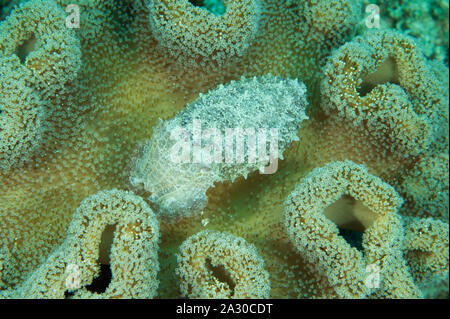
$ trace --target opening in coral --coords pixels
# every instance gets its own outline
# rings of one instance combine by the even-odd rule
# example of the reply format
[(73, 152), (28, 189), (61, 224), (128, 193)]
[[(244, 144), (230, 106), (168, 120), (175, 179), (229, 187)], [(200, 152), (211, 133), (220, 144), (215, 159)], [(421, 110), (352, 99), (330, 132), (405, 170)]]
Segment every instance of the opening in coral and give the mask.
[(363, 232), (372, 225), (378, 215), (374, 213), (361, 202), (348, 195), (344, 195), (338, 200), (330, 205), (324, 210), (324, 214), (328, 219), (332, 221), (340, 228), (344, 230), (347, 230)]
[(216, 15), (222, 15), (226, 12), (226, 8), (222, 0), (189, 0), (190, 3), (195, 6), (200, 7), (207, 10), (211, 13), (215, 14)]
[(339, 235), (343, 237), (350, 246), (355, 248), (359, 250), (359, 251), (363, 251), (363, 245), (362, 247), (363, 237), (363, 232), (352, 230), (339, 228)]
[(189, 0), (190, 3), (195, 6), (202, 7), (204, 6), (204, 2), (206, 1), (202, 0)]
[(205, 262), (206, 268), (212, 272), (214, 277), (215, 277), (221, 282), (227, 284), (230, 289), (232, 293), (233, 296), (234, 293), (234, 289), (236, 285), (230, 273), (226, 270), (224, 266), (222, 265), (213, 266), (210, 259), (206, 258)]
[(86, 289), (91, 292), (100, 294), (105, 292), (109, 285), (111, 281), (112, 277), (112, 272), (110, 267), (111, 266), (102, 264), (100, 268), (100, 273), (98, 277), (94, 279), (90, 285), (86, 286)]
[(361, 97), (363, 97), (370, 93), (374, 87), (375, 88), (378, 85), (386, 83), (399, 84), (398, 68), (395, 59), (389, 56), (384, 62), (380, 64), (376, 71), (370, 74), (363, 77), (361, 86), (357, 90)]
[(16, 54), (19, 58), (21, 63), (24, 64), (29, 54), (35, 49), (35, 44), (36, 46), (37, 39), (34, 34), (31, 34), (31, 35), (28, 40), (25, 41), (16, 48)]
[(338, 226), (339, 231), (339, 235), (343, 237), (351, 247), (357, 248), (358, 250), (363, 251), (362, 243), (364, 230), (371, 226), (376, 218), (376, 215), (359, 200), (355, 200), (352, 196), (344, 195), (338, 200), (327, 207), (324, 211), (324, 215), (330, 220)]
[(109, 285), (111, 281), (112, 277), (112, 272), (110, 266), (110, 258), (111, 248), (113, 243), (114, 235), (116, 228), (116, 224), (112, 225), (107, 225), (103, 231), (99, 248), (99, 263), (101, 264), (100, 269), (100, 273), (98, 277), (94, 279), (90, 285), (86, 286), (86, 290), (97, 293), (104, 293)]
[(64, 294), (64, 298), (66, 299), (70, 299), (74, 296), (74, 292), (65, 291)]
[(101, 241), (99, 247), (99, 263), (107, 265), (110, 263), (110, 254), (113, 241), (114, 234), (116, 227), (116, 225), (107, 225), (104, 230), (102, 234)]

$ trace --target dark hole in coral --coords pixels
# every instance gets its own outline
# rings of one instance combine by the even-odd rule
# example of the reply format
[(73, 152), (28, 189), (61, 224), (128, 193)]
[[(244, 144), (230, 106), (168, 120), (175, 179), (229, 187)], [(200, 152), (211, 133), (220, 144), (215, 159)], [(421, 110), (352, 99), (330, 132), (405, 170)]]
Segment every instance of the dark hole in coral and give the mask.
[(112, 272), (110, 266), (110, 259), (111, 249), (113, 242), (114, 237), (114, 233), (116, 229), (116, 224), (112, 225), (107, 225), (103, 231), (99, 247), (99, 253), (100, 273), (98, 277), (94, 279), (90, 285), (86, 286), (86, 290), (97, 293), (104, 293), (108, 287), (111, 281), (112, 277)]
[(353, 230), (362, 232), (370, 226), (375, 220), (377, 216), (368, 208), (360, 201), (355, 199), (349, 195), (343, 195), (340, 199), (328, 206), (324, 211), (325, 216), (339, 227), (345, 229)]
[(203, 8), (216, 15), (221, 15), (225, 13), (226, 9), (226, 8), (222, 0), (189, 0), (190, 3), (195, 6)]
[[(85, 287), (89, 292), (96, 293), (100, 294), (105, 292), (109, 285), (111, 281), (112, 277), (112, 273), (111, 269), (109, 265), (101, 264), (100, 267), (100, 272), (99, 276), (92, 281), (90, 285), (88, 285)], [(76, 291), (65, 291), (64, 294), (64, 298), (66, 299), (70, 299), (74, 296), (75, 292)]]
[(86, 286), (86, 289), (91, 292), (98, 293), (104, 293), (108, 287), (111, 281), (112, 277), (112, 272), (110, 266), (110, 265), (101, 264), (100, 271), (100, 275), (96, 278), (94, 279), (90, 285)]
[(220, 282), (225, 283), (227, 284), (232, 292), (233, 295), (234, 293), (234, 289), (236, 285), (230, 274), (225, 268), (223, 265), (221, 265), (213, 266), (210, 259), (206, 258), (205, 262), (206, 268), (212, 272), (214, 277), (216, 277)]
[(73, 297), (74, 296), (74, 292), (65, 291), (64, 296), (65, 299), (69, 299)]
[(103, 231), (99, 247), (99, 263), (102, 264), (109, 264), (110, 262), (110, 254), (114, 236), (115, 228), (116, 230), (116, 225), (107, 225)]
[(363, 251), (362, 241), (363, 239), (363, 232), (347, 229), (343, 229), (339, 227), (339, 235), (341, 235), (347, 242), (350, 246), (355, 248), (359, 250), (359, 251)]
[(340, 235), (353, 247), (362, 250), (362, 237), (365, 230), (371, 226), (378, 216), (374, 213), (360, 201), (355, 199), (349, 195), (343, 195), (340, 199), (328, 206), (324, 211), (324, 215), (330, 220), (337, 225)]
[(29, 54), (35, 49), (35, 45), (37, 41), (37, 40), (33, 33), (29, 38), (29, 39), (25, 41), (20, 45), (16, 48), (16, 54), (19, 58), (20, 62), (23, 64), (26, 60)]
[(195, 6), (202, 7), (204, 6), (204, 0), (189, 0), (189, 2)]
[(361, 97), (363, 97), (370, 93), (376, 86), (382, 84), (386, 83), (390, 83), (399, 85), (398, 68), (394, 58), (390, 57), (380, 64), (376, 71), (363, 77), (361, 86), (357, 88), (357, 91)]

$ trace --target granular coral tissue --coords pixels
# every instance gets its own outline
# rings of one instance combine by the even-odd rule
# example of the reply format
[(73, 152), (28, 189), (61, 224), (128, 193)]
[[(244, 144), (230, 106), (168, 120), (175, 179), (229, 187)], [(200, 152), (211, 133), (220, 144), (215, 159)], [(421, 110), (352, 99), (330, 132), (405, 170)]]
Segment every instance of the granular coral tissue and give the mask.
[(449, 134), (448, 1), (278, 0), (0, 0), (0, 299), (33, 298), (209, 298), (213, 299), (310, 298), (449, 298)]

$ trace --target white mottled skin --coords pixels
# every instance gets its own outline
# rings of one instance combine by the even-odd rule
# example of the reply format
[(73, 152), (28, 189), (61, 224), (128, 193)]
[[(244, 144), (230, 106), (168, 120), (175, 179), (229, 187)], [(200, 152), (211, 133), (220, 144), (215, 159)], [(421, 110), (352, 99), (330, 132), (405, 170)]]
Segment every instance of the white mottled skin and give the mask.
[(283, 158), (282, 154), (292, 141), (298, 140), (297, 133), (301, 122), (306, 119), (305, 109), (307, 104), (305, 85), (297, 80), (279, 78), (269, 74), (263, 77), (243, 78), (239, 81), (233, 81), (225, 85), (220, 85), (206, 94), (201, 94), (198, 99), (181, 111), (172, 119), (159, 123), (155, 128), (151, 139), (145, 143), (138, 158), (134, 162), (130, 175), (130, 183), (134, 188), (151, 193), (149, 199), (156, 208), (159, 214), (168, 218), (193, 215), (207, 205), (206, 191), (217, 182), (232, 181), (241, 176), (247, 177), (248, 174), (267, 164), (267, 161), (257, 159), (256, 163), (247, 163), (247, 153), (244, 163), (187, 163), (174, 163), (170, 158), (170, 152), (176, 141), (170, 140), (170, 131), (180, 127), (186, 129), (192, 137), (194, 120), (200, 120), (203, 131), (208, 128), (217, 128), (224, 136), (226, 128), (253, 128), (257, 130), (263, 127), (268, 133), (271, 128), (278, 128), (278, 158)]

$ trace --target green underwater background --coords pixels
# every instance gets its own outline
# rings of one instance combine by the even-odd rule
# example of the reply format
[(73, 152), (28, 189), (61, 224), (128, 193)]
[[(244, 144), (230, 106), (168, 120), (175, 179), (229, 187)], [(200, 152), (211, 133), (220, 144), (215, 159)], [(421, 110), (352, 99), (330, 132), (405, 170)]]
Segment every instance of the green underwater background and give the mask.
[[(449, 299), (449, 0), (169, 0), (0, 0), (0, 298), (395, 298)], [(159, 138), (160, 127), (184, 116), (181, 111), (202, 101), (213, 109), (229, 101), (244, 101), (257, 92), (266, 92), (254, 98), (255, 103), (280, 103), (280, 119), (293, 114), (288, 107), (306, 97), (306, 118), (295, 124), (296, 136), (282, 152), (275, 174), (260, 174), (255, 168), (237, 176), (224, 174), (206, 191), (207, 201), (193, 214), (179, 209), (175, 218), (165, 218), (151, 186), (132, 183), (140, 160), (162, 173), (154, 175), (138, 169), (144, 181), (154, 179), (166, 200), (177, 207), (197, 202), (190, 197), (199, 177), (211, 168), (194, 173), (174, 170), (161, 151), (168, 140)], [(307, 93), (292, 92), (290, 79), (305, 83)], [(228, 115), (246, 111), (245, 103), (233, 103)], [(246, 93), (231, 90), (251, 79)], [(254, 119), (269, 122), (276, 117), (256, 113)], [(218, 122), (227, 123), (227, 112), (217, 114)], [(217, 90), (234, 92), (216, 99)], [(158, 145), (146, 153), (145, 145)], [(291, 124), (279, 128), (292, 130)]]

